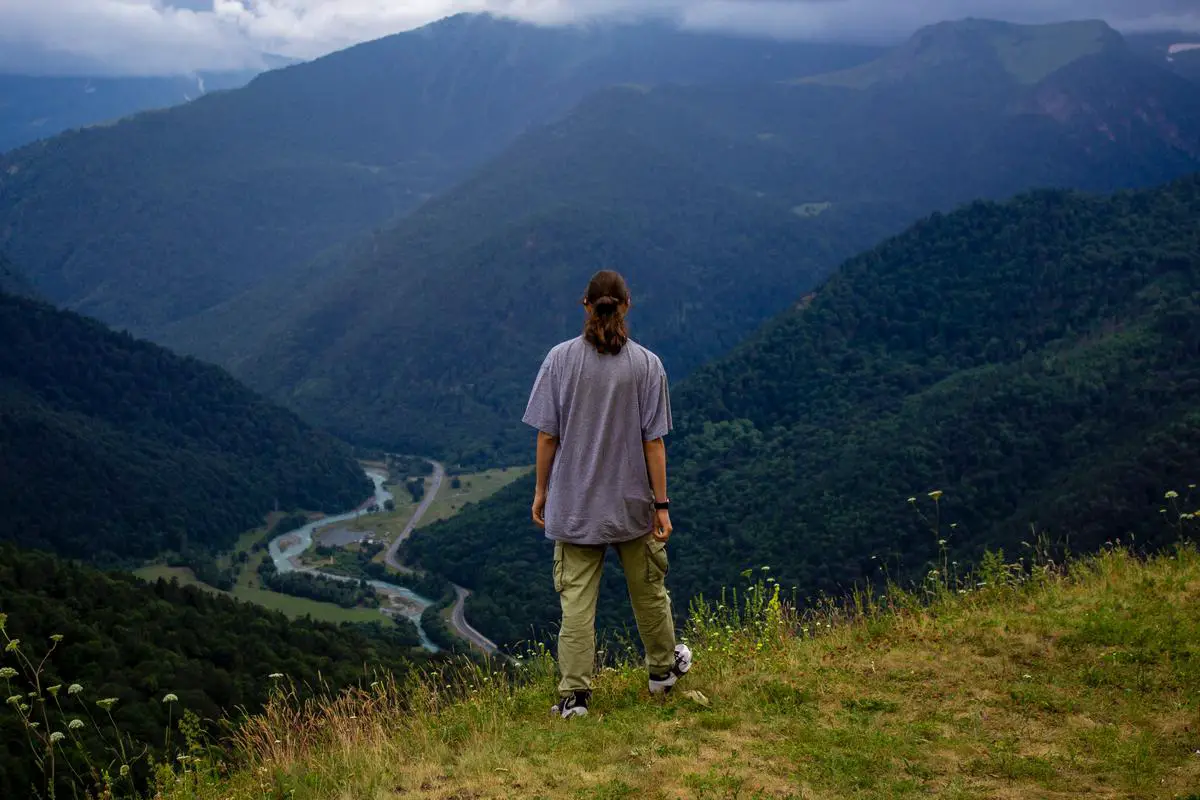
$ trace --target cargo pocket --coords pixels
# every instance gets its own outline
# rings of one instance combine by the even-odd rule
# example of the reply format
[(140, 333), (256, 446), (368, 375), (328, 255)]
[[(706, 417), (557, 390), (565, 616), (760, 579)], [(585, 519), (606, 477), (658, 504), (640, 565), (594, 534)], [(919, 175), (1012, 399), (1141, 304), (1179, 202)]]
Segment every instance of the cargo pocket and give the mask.
[(656, 540), (652, 537), (648, 537), (646, 557), (646, 580), (650, 583), (663, 583), (669, 571), (669, 563), (666, 550), (667, 544)]
[(563, 590), (563, 546), (561, 542), (556, 542), (554, 547), (553, 568), (553, 583), (555, 591), (560, 594)]

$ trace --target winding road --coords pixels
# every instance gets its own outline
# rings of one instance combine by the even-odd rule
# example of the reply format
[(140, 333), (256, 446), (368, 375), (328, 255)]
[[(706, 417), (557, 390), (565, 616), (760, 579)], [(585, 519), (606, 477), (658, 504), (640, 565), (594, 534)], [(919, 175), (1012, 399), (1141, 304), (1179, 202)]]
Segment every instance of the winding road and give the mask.
[[(415, 571), (401, 563), (397, 556), (400, 546), (409, 539), (435, 500), (444, 483), (445, 473), (444, 464), (431, 460), (434, 470), (429, 487), (405, 528), (396, 538), (388, 548), (385, 558), (387, 566), (403, 574), (411, 574)], [(498, 650), (496, 644), (472, 627), (467, 621), (465, 615), (465, 603), (471, 591), (455, 584), (456, 601), (451, 616), (451, 623), (459, 637), (467, 641), (488, 655), (494, 655)]]
[(411, 537), (416, 527), (430, 508), (442, 486), (445, 476), (444, 464), (430, 460), (434, 470), (429, 488), (404, 529), (389, 546), (385, 558), (387, 566), (405, 574), (410, 574), (414, 571), (399, 562), (397, 555), (400, 546)]

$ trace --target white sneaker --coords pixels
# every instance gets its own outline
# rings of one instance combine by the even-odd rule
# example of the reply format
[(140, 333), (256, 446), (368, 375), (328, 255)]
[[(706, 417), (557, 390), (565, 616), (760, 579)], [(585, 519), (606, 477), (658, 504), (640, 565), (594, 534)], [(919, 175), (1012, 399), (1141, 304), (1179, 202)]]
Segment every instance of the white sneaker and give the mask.
[(649, 690), (651, 694), (664, 694), (669, 693), (678, 680), (689, 671), (692, 665), (692, 653), (686, 645), (681, 643), (676, 645), (674, 650), (675, 660), (674, 665), (669, 672), (663, 675), (650, 674), (649, 679)]
[(588, 704), (590, 700), (590, 692), (578, 691), (571, 695), (561, 698), (559, 702), (551, 708), (551, 715), (567, 719), (588, 716)]

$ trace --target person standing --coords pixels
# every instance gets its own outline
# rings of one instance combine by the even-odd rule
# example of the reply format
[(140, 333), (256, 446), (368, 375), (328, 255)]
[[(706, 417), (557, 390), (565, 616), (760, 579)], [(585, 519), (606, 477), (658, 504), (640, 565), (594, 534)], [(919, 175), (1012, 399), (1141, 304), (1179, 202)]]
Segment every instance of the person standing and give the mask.
[(607, 548), (613, 546), (619, 555), (639, 633), (645, 650), (651, 694), (666, 694), (691, 667), (692, 655), (687, 645), (676, 642), (670, 599), (664, 584), (669, 567), (666, 547), (672, 533), (667, 485), (665, 437), (672, 427), (668, 382), (661, 360), (653, 353), (630, 339), (626, 319), (632, 300), (624, 278), (612, 270), (594, 274), (583, 299), (586, 317), (583, 335), (554, 347), (542, 363), (522, 421), (538, 430), (533, 520), (554, 543), (553, 579), (563, 616), (558, 639), (559, 701), (551, 712), (565, 719), (587, 715), (595, 660), (595, 620), (601, 574)]

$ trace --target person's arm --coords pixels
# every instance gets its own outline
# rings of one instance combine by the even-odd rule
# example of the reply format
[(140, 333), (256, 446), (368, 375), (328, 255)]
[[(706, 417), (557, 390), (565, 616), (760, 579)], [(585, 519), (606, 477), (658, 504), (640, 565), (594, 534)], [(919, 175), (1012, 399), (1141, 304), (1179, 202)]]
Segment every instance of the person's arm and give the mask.
[(533, 520), (540, 528), (545, 529), (545, 510), (549, 478), (559, 443), (559, 439), (544, 432), (539, 432), (537, 437), (536, 458), (536, 482), (535, 497), (532, 509)]
[[(667, 483), (666, 450), (664, 439), (659, 438), (654, 440), (644, 442), (643, 446), (649, 479), (656, 503), (668, 503)], [(656, 539), (662, 542), (668, 541), (673, 531), (668, 509), (656, 510), (656, 517), (653, 532)]]

